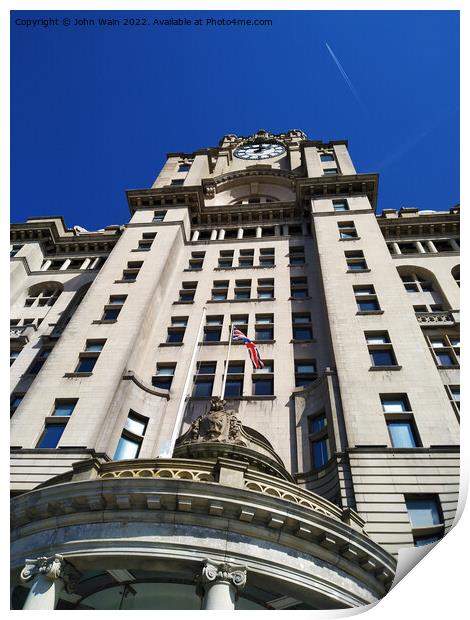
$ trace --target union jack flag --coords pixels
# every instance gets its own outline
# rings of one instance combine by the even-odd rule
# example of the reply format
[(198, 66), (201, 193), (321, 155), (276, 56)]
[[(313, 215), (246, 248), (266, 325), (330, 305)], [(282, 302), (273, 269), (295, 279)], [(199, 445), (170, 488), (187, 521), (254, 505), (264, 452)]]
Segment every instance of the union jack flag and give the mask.
[(254, 368), (259, 369), (264, 368), (264, 364), (260, 357), (259, 352), (255, 344), (245, 335), (241, 331), (234, 326), (232, 329), (232, 339), (235, 341), (244, 342), (246, 347), (247, 348)]

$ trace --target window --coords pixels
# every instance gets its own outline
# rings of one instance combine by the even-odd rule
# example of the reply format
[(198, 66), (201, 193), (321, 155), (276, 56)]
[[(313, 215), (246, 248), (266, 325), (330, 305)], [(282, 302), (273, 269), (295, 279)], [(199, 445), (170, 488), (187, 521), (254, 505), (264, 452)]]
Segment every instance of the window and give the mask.
[(143, 263), (142, 261), (129, 261), (127, 264), (127, 268), (123, 270), (122, 281), (130, 282), (134, 282), (137, 277), (141, 267), (142, 267)]
[(258, 369), (256, 370), (256, 374), (272, 374), (274, 371), (274, 362), (271, 360), (263, 360), (264, 366), (262, 369)]
[[(231, 326), (236, 326), (236, 328), (243, 332), (246, 336), (248, 333), (248, 315), (231, 315)], [(229, 328), (229, 336), (228, 336), (230, 339), (230, 325)]]
[(145, 433), (147, 427), (148, 419), (143, 417), (131, 410), (128, 416), (117, 447), (113, 457), (113, 460), (133, 459), (138, 457)]
[(160, 222), (164, 221), (167, 211), (154, 211), (153, 223), (154, 222)]
[(10, 246), (10, 257), (12, 257), (16, 256), (16, 255), (23, 246), (24, 245), (18, 244), (14, 244)]
[(334, 210), (336, 212), (341, 212), (348, 211), (349, 209), (348, 201), (345, 199), (341, 199), (343, 200), (334, 200), (332, 201)]
[(274, 378), (260, 378), (254, 375), (253, 378), (253, 394), (258, 396), (263, 395), (274, 395)]
[(260, 251), (259, 265), (263, 267), (273, 267), (275, 264), (275, 252), (274, 248), (261, 248)]
[(188, 269), (191, 270), (198, 270), (202, 269), (205, 255), (205, 252), (192, 252), (191, 254), (191, 258), (189, 261)]
[(216, 369), (216, 362), (198, 362), (193, 391), (193, 396), (198, 397), (208, 397), (212, 396), (212, 393)]
[(326, 415), (324, 411), (308, 418), (309, 429), (309, 433), (308, 437), (310, 446), (311, 463), (313, 469), (321, 468), (327, 464), (331, 457), (331, 453), (328, 436), (327, 421)]
[(415, 273), (411, 273), (407, 274), (400, 274), (400, 277), (404, 285), (405, 289), (408, 293), (415, 293), (432, 292), (434, 291), (433, 284), (431, 280), (427, 280), (423, 278)]
[(15, 392), (11, 395), (10, 402), (10, 416), (12, 416), (20, 405), (25, 395), (24, 393)]
[(405, 496), (406, 506), (411, 526), (415, 546), (421, 546), (432, 543), (442, 538), (444, 534), (444, 520), (438, 496)]
[(305, 264), (305, 259), (304, 246), (291, 246), (289, 249), (289, 264), (292, 266), (302, 265)]
[(118, 317), (125, 302), (127, 295), (111, 295), (107, 305), (105, 305), (101, 321), (115, 321)]
[(258, 299), (274, 299), (274, 279), (258, 279), (257, 284), (258, 284), (257, 289), (257, 295)]
[(377, 298), (374, 287), (373, 285), (358, 285), (353, 287), (353, 289), (356, 301), (357, 307), (358, 312), (363, 313), (373, 312), (380, 311), (380, 307)]
[(55, 399), (54, 409), (52, 415), (55, 416), (60, 416), (67, 417), (71, 416), (73, 412), (78, 401), (78, 399)]
[(292, 314), (293, 334), (293, 340), (300, 340), (298, 341), (307, 340), (313, 340), (311, 317), (310, 313), (296, 313)]
[(32, 363), (27, 372), (29, 374), (38, 374), (52, 350), (51, 348), (41, 348)]
[(274, 338), (274, 318), (272, 314), (258, 315), (257, 313), (256, 317), (255, 332), (255, 340), (263, 340), (272, 341)]
[(175, 179), (171, 180), (171, 186), (182, 186), (184, 183), (184, 179)]
[(427, 336), (428, 343), (435, 362), (438, 367), (459, 367), (460, 359), (460, 338), (458, 335), (442, 334), (439, 336)]
[(155, 240), (156, 234), (155, 232), (150, 232), (148, 233), (143, 233), (141, 238), (138, 242), (138, 247), (135, 249), (138, 251), (149, 251), (151, 248), (153, 241)]
[(378, 367), (392, 367), (397, 366), (397, 364), (392, 345), (389, 337), (388, 332), (366, 332), (365, 335), (370, 357), (371, 363), (372, 364), (371, 368)]
[(56, 448), (66, 427), (66, 423), (46, 423), (44, 431), (36, 447), (40, 449), (51, 449)]
[(10, 349), (10, 367), (11, 367), (18, 357), (21, 352), (21, 349)]
[(229, 281), (214, 281), (213, 286), (211, 299), (214, 301), (222, 301), (227, 299), (228, 293)]
[(161, 389), (170, 390), (176, 367), (176, 363), (158, 363), (156, 370), (156, 375), (152, 377), (152, 384), (156, 387)]
[(224, 397), (237, 397), (242, 396), (243, 392), (244, 366), (244, 361), (233, 361), (229, 362), (226, 385), (225, 386)]
[(302, 227), (299, 225), (289, 225), (288, 229), (289, 233), (289, 235), (301, 235), (302, 233)]
[(234, 254), (233, 250), (223, 250), (219, 252), (218, 267), (221, 268), (231, 268), (233, 265), (233, 254)]
[(178, 172), (188, 172), (190, 169), (191, 165), (187, 163), (183, 163), (178, 165)]
[(327, 169), (324, 169), (323, 172), (326, 175), (333, 175), (338, 174), (338, 169), (336, 168), (331, 168)]
[(364, 271), (368, 269), (367, 263), (366, 263), (363, 252), (360, 250), (355, 251), (346, 251), (345, 255), (347, 266), (348, 271), (352, 272), (353, 271)]
[(357, 232), (353, 221), (349, 221), (345, 222), (338, 222), (339, 236), (341, 240), (345, 240), (358, 238)]
[(193, 302), (197, 286), (197, 282), (182, 282), (181, 288), (179, 292), (179, 302)]
[(75, 369), (74, 373), (91, 373), (93, 370), (97, 361), (106, 341), (104, 340), (87, 340), (85, 350), (79, 354), (79, 361)]
[(234, 299), (236, 300), (242, 300), (251, 298), (251, 280), (235, 280)]
[(204, 337), (203, 335), (204, 342), (218, 342), (221, 340), (221, 336), (223, 323), (223, 316), (207, 316), (206, 321), (206, 325), (204, 328)]
[(36, 285), (28, 290), (28, 295), (25, 301), (25, 307), (38, 306), (50, 306), (54, 305), (61, 293), (61, 286), (54, 286), (49, 284), (40, 288)]
[(166, 343), (182, 343), (187, 325), (188, 317), (171, 317), (171, 327), (168, 328), (167, 332), (167, 336)]
[(309, 295), (308, 292), (307, 278), (303, 277), (299, 278), (290, 278), (291, 296), (292, 299), (299, 299), (308, 298)]
[(334, 156), (331, 154), (325, 154), (325, 153), (320, 155), (321, 162), (329, 162), (334, 161)]
[(447, 391), (454, 410), (460, 420), (460, 385), (451, 385), (446, 387)]
[(306, 386), (312, 382), (317, 378), (317, 374), (316, 361), (312, 359), (297, 359), (294, 361), (295, 367), (295, 386), (298, 387)]
[(413, 416), (408, 398), (406, 394), (380, 394), (381, 404), (390, 438), (392, 446), (396, 448), (414, 448), (420, 445), (419, 438)]
[[(239, 262), (238, 260), (239, 267), (248, 268), (252, 267), (254, 262), (254, 249), (241, 249), (239, 254)], [(244, 236), (247, 237), (246, 230)]]

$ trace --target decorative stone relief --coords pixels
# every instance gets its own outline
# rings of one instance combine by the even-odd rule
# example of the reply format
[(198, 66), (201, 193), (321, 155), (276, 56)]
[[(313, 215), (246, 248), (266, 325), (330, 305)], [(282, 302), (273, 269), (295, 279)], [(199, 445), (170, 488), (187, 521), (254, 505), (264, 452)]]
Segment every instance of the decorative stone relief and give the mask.
[(209, 412), (201, 416), (193, 422), (190, 428), (182, 440), (182, 444), (197, 442), (211, 442), (232, 443), (245, 446), (248, 444), (243, 437), (242, 428), (242, 424), (234, 412), (225, 410), (225, 402), (216, 396), (211, 399), (211, 406)]
[(20, 576), (22, 581), (26, 582), (40, 574), (51, 581), (62, 579), (68, 592), (74, 591), (80, 579), (80, 573), (69, 563), (65, 561), (62, 555), (56, 554), (48, 557), (44, 556), (34, 559), (25, 559), (25, 565)]

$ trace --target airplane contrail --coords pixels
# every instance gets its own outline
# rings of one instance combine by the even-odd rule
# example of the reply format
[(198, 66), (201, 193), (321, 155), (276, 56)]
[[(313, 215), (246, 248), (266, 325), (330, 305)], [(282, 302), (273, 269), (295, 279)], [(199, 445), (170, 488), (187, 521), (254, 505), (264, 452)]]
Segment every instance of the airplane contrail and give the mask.
[(365, 107), (360, 98), (356, 90), (349, 77), (343, 68), (341, 64), (331, 48), (325, 40), (325, 44), (329, 52), (340, 72), (350, 90), (363, 110), (366, 111)]

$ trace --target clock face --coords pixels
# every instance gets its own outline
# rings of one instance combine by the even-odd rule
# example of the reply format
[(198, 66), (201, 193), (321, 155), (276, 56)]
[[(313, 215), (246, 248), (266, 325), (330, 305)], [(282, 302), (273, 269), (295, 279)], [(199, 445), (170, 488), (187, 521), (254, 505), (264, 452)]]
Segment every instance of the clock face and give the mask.
[(262, 160), (275, 157), (284, 154), (286, 150), (284, 146), (276, 143), (258, 142), (254, 143), (246, 143), (235, 150), (234, 155), (239, 158), (247, 160)]

